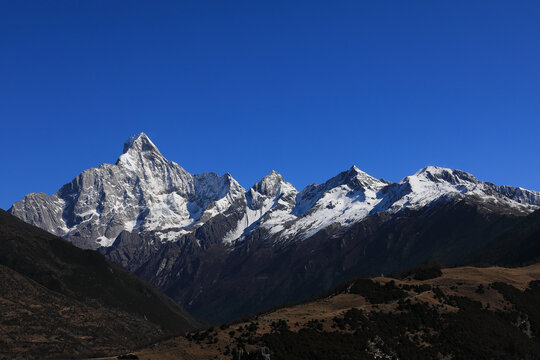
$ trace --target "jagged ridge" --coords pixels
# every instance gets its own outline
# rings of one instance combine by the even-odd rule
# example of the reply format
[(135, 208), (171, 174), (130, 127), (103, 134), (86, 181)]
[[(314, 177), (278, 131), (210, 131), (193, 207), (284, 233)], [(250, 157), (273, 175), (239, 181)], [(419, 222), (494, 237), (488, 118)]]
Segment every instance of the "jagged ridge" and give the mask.
[(517, 218), (539, 208), (540, 194), (534, 191), (482, 182), (466, 172), (430, 166), (396, 183), (376, 179), (354, 166), (319, 185), (310, 185), (299, 192), (274, 170), (246, 192), (228, 173), (222, 176), (212, 173), (191, 175), (176, 163), (166, 160), (146, 135), (140, 134), (129, 140), (115, 165), (107, 164), (84, 172), (54, 195), (30, 194), (9, 210), (24, 220), (61, 235), (81, 247), (98, 248), (110, 260), (120, 263), (140, 277), (156, 285), (189, 311), (207, 321), (221, 321), (285, 301), (293, 301), (323, 290), (348, 277), (379, 272), (393, 271), (431, 261), (452, 264), (480, 249), (491, 238), (515, 223)]
[[(124, 145), (124, 150), (115, 165), (105, 164), (97, 168), (86, 170), (52, 196), (33, 193), (13, 205), (9, 211), (23, 220), (69, 240), (82, 248), (110, 247), (122, 232), (152, 233), (151, 241), (175, 241), (191, 233), (199, 246), (209, 246), (200, 241), (232, 243), (239, 239), (247, 238), (254, 231), (263, 231), (269, 239), (280, 242), (305, 239), (332, 224), (347, 227), (375, 213), (386, 211), (394, 213), (406, 208), (420, 208), (441, 199), (465, 197), (475, 197), (487, 203), (494, 203), (504, 210), (527, 214), (540, 207), (540, 193), (510, 186), (499, 186), (478, 180), (471, 174), (458, 170), (429, 166), (395, 184), (376, 179), (354, 166), (320, 185), (310, 185), (299, 192), (279, 174), (273, 171), (247, 191), (229, 174), (219, 176), (214, 173), (192, 175), (176, 163), (166, 159), (145, 133), (130, 137)], [(220, 221), (218, 238), (206, 239), (196, 231), (213, 219), (212, 227), (218, 226), (215, 220), (226, 215), (229, 221)]]

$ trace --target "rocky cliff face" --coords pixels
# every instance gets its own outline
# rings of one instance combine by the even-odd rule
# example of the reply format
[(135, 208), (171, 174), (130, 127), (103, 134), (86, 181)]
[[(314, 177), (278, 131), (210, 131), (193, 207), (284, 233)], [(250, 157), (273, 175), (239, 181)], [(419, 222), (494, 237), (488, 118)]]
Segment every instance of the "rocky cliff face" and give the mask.
[[(462, 252), (474, 248), (485, 240), (471, 237), (474, 226), (487, 230), (540, 208), (540, 192), (482, 182), (464, 171), (429, 166), (396, 183), (376, 179), (354, 166), (319, 185), (310, 185), (299, 192), (274, 170), (247, 191), (228, 174), (222, 176), (212, 173), (192, 175), (177, 164), (166, 159), (146, 135), (142, 133), (128, 140), (116, 164), (107, 164), (85, 171), (53, 195), (29, 194), (10, 209), (11, 213), (28, 222), (67, 239), (82, 248), (98, 249), (110, 259), (120, 263), (141, 277), (157, 285), (187, 308), (207, 320), (224, 319), (241, 314), (242, 309), (253, 311), (275, 303), (322, 290), (347, 274), (354, 276), (367, 272), (396, 270), (430, 259), (449, 263)], [(446, 227), (444, 223), (454, 223), (461, 218), (467, 226)], [(458, 239), (470, 239), (469, 245)], [(434, 228), (447, 230), (442, 233)]]
[(156, 239), (164, 241), (174, 240), (181, 235), (192, 231), (213, 217), (224, 212), (237, 201), (244, 198), (244, 189), (229, 175), (218, 176), (214, 173), (191, 175), (176, 163), (166, 160), (155, 146), (144, 133), (129, 139), (124, 146), (124, 152), (115, 164), (105, 164), (97, 168), (86, 170), (52, 196), (41, 194), (30, 194), (21, 201), (14, 204), (9, 212), (28, 222), (69, 240), (81, 247), (95, 249), (101, 246), (109, 247), (123, 231), (141, 233), (153, 232)]

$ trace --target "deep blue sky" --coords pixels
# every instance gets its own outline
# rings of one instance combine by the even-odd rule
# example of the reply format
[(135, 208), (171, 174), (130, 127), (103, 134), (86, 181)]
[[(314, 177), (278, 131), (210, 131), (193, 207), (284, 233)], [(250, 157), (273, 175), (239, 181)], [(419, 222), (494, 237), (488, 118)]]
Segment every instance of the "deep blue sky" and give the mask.
[(301, 190), (307, 183), (321, 182), (354, 164), (372, 175), (395, 181), (429, 164), (469, 170), (482, 180), (540, 190), (540, 1), (251, 1), (22, 1), (0, 0), (0, 98), (1, 150), (0, 207), (6, 208), (29, 192), (54, 192), (84, 169), (117, 160), (125, 140), (134, 133), (145, 131), (167, 157), (193, 173), (206, 171), (229, 172), (247, 188), (274, 168)]

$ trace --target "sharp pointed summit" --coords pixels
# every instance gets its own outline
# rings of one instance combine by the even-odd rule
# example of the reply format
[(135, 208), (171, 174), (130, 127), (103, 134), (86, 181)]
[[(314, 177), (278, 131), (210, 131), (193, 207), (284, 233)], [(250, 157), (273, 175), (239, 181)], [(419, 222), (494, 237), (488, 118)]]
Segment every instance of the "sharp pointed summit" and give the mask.
[(355, 187), (374, 188), (378, 188), (383, 185), (381, 181), (373, 177), (367, 173), (361, 170), (354, 164), (346, 173), (349, 178), (349, 184)]
[(279, 192), (282, 185), (286, 183), (281, 174), (277, 173), (274, 169), (272, 171), (257, 183), (253, 185), (252, 189), (257, 192), (263, 195), (268, 196), (275, 196)]
[(124, 143), (123, 154), (118, 158), (117, 165), (123, 165), (132, 170), (144, 168), (148, 168), (155, 172), (160, 170), (155, 168), (157, 167), (169, 166), (168, 162), (160, 152), (157, 147), (144, 132), (132, 136)]
[(129, 151), (136, 151), (140, 152), (147, 151), (154, 151), (160, 153), (156, 146), (144, 132), (131, 136), (124, 144), (123, 152), (124, 154)]

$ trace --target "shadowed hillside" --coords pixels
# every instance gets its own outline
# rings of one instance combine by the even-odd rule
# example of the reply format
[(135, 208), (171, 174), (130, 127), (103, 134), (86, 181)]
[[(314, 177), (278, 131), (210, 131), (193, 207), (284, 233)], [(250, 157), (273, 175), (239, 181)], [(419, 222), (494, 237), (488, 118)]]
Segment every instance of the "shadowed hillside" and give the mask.
[(499, 265), (504, 266), (521, 266), (530, 264), (540, 262), (540, 209), (527, 216), (519, 219), (517, 223), (508, 229), (492, 239), (476, 253), (472, 256), (468, 257), (462, 264), (471, 263), (482, 263)]
[(25, 223), (0, 209), (0, 297), (2, 313), (0, 324), (2, 343), (0, 354), (10, 359), (16, 354), (42, 357), (55, 354), (75, 354), (116, 349), (129, 349), (168, 333), (183, 332), (194, 328), (198, 323), (171, 300), (149, 284), (137, 278), (119, 265), (108, 262), (102, 255), (94, 251), (82, 250), (64, 240)]

